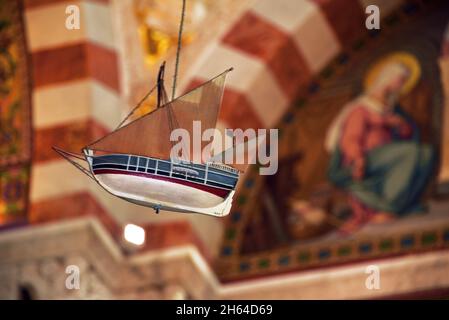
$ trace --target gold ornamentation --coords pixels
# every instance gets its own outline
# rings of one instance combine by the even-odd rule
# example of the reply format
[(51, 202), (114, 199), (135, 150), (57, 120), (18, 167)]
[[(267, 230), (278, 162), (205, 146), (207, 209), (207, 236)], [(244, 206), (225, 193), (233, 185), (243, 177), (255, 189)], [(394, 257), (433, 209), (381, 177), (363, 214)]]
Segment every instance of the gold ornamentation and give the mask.
[(416, 57), (411, 54), (407, 52), (402, 51), (398, 51), (385, 56), (379, 60), (372, 66), (369, 69), (365, 78), (364, 85), (366, 89), (370, 87), (379, 76), (381, 71), (389, 64), (394, 63), (398, 63), (402, 64), (407, 67), (410, 71), (410, 76), (401, 91), (401, 95), (405, 95), (413, 89), (419, 80), (421, 76), (421, 67)]

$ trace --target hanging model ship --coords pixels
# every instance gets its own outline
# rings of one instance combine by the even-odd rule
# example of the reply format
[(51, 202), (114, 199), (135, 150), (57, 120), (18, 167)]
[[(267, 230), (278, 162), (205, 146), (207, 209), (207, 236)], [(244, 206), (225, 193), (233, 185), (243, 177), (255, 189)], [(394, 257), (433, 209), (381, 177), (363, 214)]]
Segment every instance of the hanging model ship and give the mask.
[[(168, 101), (164, 85), (164, 74), (165, 62), (160, 68), (156, 86), (147, 94), (118, 126), (115, 130), (83, 148), (81, 154), (76, 154), (53, 147), (59, 154), (95, 181), (111, 194), (136, 204), (153, 208), (158, 214), (160, 209), (179, 212), (198, 213), (215, 216), (225, 216), (229, 213), (239, 176), (239, 165), (228, 165), (219, 163), (230, 150), (232, 155), (237, 145), (215, 155), (203, 157), (203, 151), (208, 145), (201, 139), (201, 148), (189, 147), (188, 156), (183, 155), (180, 157), (172, 155), (174, 144), (170, 137), (174, 129), (183, 129), (190, 138), (194, 137), (194, 121), (201, 123), (200, 138), (207, 129), (215, 129), (224, 89), (225, 78), (230, 69), (183, 95), (175, 99), (175, 92), (186, 0), (183, 0), (173, 85), (172, 100)], [(156, 109), (127, 124), (123, 125), (129, 117), (155, 89), (157, 88), (157, 104)], [(88, 168), (74, 159), (88, 162)]]
[[(53, 147), (57, 152), (85, 173), (111, 194), (136, 204), (153, 208), (157, 214), (161, 210), (195, 213), (217, 216), (224, 216), (229, 213), (239, 176), (239, 170), (235, 167), (213, 161), (195, 162), (188, 159), (171, 158), (173, 143), (170, 139), (171, 132), (177, 128), (183, 128), (193, 137), (193, 121), (200, 121), (202, 131), (215, 127), (223, 95), (225, 78), (230, 69), (183, 95), (168, 102), (163, 79), (164, 65), (161, 66), (157, 83), (158, 100), (156, 109), (127, 124), (122, 125), (131, 114), (153, 90), (139, 103), (117, 129), (83, 148), (82, 155), (72, 153)], [(74, 157), (87, 162), (88, 168), (73, 160)], [(207, 143), (202, 142), (201, 151)], [(193, 153), (191, 159), (195, 159)]]

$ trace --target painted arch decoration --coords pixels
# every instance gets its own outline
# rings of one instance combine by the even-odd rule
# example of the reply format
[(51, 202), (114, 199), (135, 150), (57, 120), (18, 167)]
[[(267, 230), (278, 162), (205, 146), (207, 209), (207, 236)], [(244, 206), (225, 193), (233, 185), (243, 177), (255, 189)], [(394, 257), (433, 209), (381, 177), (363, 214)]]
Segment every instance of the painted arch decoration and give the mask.
[(31, 145), (31, 100), (30, 96), (29, 71), (23, 21), (21, 15), (20, 1), (11, 1), (1, 0), (0, 5), (0, 226), (25, 222), (28, 203), (28, 196), (30, 169)]
[[(444, 201), (447, 178), (443, 173), (445, 166), (441, 161), (425, 191), (425, 200), (435, 218), (432, 222), (424, 216), (413, 219), (404, 219), (390, 224), (369, 226), (349, 236), (340, 236), (335, 227), (348, 216), (346, 195), (340, 191), (330, 187), (325, 175), (329, 156), (325, 153), (323, 143), (325, 132), (341, 108), (363, 91), (364, 78), (374, 64), (393, 52), (405, 52), (418, 61), (423, 75), (407, 96), (401, 97), (401, 103), (417, 122), (424, 142), (432, 144), (440, 155), (448, 149), (441, 133), (447, 127), (441, 120), (444, 110), (445, 96), (439, 64), (443, 36), (449, 17), (445, 2), (405, 1), (378, 2), (384, 15), (381, 30), (369, 31), (359, 26), (364, 26), (364, 1), (304, 1), (296, 2), (280, 1), (277, 10), (268, 12), (267, 1), (257, 1), (211, 48), (212, 53), (237, 67), (229, 82), (231, 88), (225, 94), (221, 119), (224, 127), (280, 127), (280, 171), (273, 177), (260, 177), (255, 166), (247, 175), (239, 189), (233, 209), (227, 221), (220, 256), (215, 265), (217, 273), (223, 281), (229, 281), (379, 258), (444, 248), (449, 245), (449, 220), (444, 214)], [(198, 79), (206, 78), (220, 62), (215, 61), (213, 65), (205, 62), (195, 71)], [(295, 200), (299, 214), (291, 214), (290, 199)], [(316, 30), (320, 30), (320, 40), (312, 36)], [(294, 16), (285, 12), (302, 12)], [(238, 72), (240, 64), (243, 70)]]

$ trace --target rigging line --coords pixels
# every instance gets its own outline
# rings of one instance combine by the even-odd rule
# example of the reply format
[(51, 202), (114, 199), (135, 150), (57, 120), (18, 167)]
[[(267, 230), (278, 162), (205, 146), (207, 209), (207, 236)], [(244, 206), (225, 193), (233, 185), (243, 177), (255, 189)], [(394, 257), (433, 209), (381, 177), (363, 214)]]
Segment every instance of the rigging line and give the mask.
[(172, 101), (175, 97), (176, 85), (179, 65), (179, 61), (181, 48), (181, 41), (184, 21), (185, 11), (186, 0), (183, 0), (181, 15), (179, 30), (176, 57), (175, 68), (173, 80), (172, 91)]
[[(169, 102), (168, 102), (165, 107), (168, 120), (168, 122), (169, 128), (171, 133), (175, 129), (181, 128), (180, 127), (176, 117), (175, 113), (172, 107), (172, 104), (173, 100)], [(164, 88), (163, 87), (162, 91), (162, 95), (166, 101), (167, 100), (168, 100), (167, 94)], [(172, 141), (170, 138), (171, 145), (172, 143), (172, 148), (177, 144), (176, 141)], [(183, 142), (184, 148), (185, 146)], [(185, 159), (183, 160), (187, 160), (189, 159)]]
[(60, 155), (70, 163), (90, 178), (96, 181), (91, 172), (81, 165), (75, 161), (70, 158), (71, 157), (86, 161), (85, 159), (78, 158), (75, 154), (63, 150), (53, 146), (52, 148)]
[(85, 157), (83, 155), (67, 151), (66, 151), (55, 146), (52, 146), (52, 149), (58, 153), (60, 154), (63, 153), (74, 158), (76, 158), (80, 160), (85, 161)]
[(126, 121), (141, 105), (152, 93), (156, 88), (158, 85), (156, 84), (150, 91), (145, 94), (145, 95), (138, 103), (119, 124), (115, 129), (114, 131), (120, 128)]
[[(173, 132), (173, 130), (179, 128), (179, 124), (177, 120), (174, 112), (172, 107), (172, 103), (170, 101), (166, 106), (166, 110), (168, 121), (170, 132)], [(163, 91), (163, 95), (167, 101), (168, 98), (165, 89)], [(174, 146), (177, 144), (173, 141), (171, 141), (173, 147)]]
[[(108, 136), (109, 136), (118, 130), (122, 128), (121, 127), (124, 123), (141, 105), (152, 93), (157, 87), (157, 82), (156, 84), (139, 102), (131, 111), (125, 118), (125, 119), (121, 121), (119, 125), (113, 130), (107, 134), (101, 137), (87, 145), (86, 144), (85, 148), (91, 147), (90, 146), (95, 144), (102, 140)], [(158, 108), (154, 110), (149, 112), (143, 116), (141, 117), (143, 117), (157, 110)], [(131, 124), (129, 123), (124, 126)]]

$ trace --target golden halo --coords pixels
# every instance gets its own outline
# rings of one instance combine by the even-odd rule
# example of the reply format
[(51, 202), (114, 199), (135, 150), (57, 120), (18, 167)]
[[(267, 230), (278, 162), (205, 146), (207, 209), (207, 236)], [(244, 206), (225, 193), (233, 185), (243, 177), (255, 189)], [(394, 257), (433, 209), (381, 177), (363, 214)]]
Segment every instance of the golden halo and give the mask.
[(372, 66), (370, 68), (365, 77), (364, 86), (366, 91), (378, 77), (380, 72), (384, 69), (385, 66), (391, 63), (400, 63), (404, 65), (409, 69), (411, 73), (409, 78), (405, 84), (401, 91), (401, 95), (405, 95), (412, 90), (419, 80), (421, 75), (421, 68), (419, 63), (415, 56), (407, 52), (399, 51), (385, 56), (378, 61)]

